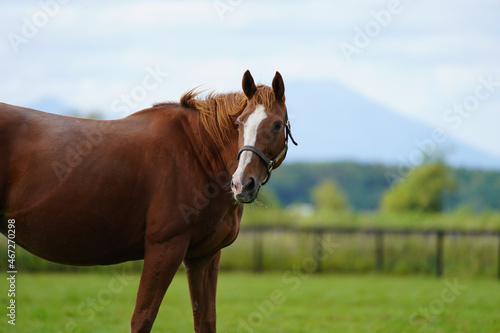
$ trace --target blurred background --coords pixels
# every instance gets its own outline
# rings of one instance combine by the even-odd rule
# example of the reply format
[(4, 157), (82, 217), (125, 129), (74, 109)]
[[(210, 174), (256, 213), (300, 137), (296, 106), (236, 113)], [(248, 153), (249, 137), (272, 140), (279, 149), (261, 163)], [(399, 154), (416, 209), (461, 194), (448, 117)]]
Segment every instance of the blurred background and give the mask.
[[(221, 266), (224, 271), (324, 273), (414, 275), (494, 279), (500, 278), (500, 93), (500, 1), (492, 0), (396, 1), (253, 1), (237, 0), (191, 1), (108, 1), (104, 2), (48, 0), (1, 3), (0, 22), (0, 101), (64, 115), (110, 119), (120, 118), (158, 102), (179, 100), (182, 93), (194, 87), (221, 92), (241, 90), (241, 77), (248, 68), (256, 80), (269, 86), (276, 70), (284, 76), (288, 111), (298, 147), (292, 146), (284, 163), (275, 173), (255, 204), (246, 208), (239, 239), (223, 252)], [(18, 251), (26, 271), (66, 270), (76, 272), (101, 270), (53, 265)], [(430, 296), (409, 306), (412, 310), (434, 298)], [(139, 272), (141, 263), (130, 263), (128, 269)]]

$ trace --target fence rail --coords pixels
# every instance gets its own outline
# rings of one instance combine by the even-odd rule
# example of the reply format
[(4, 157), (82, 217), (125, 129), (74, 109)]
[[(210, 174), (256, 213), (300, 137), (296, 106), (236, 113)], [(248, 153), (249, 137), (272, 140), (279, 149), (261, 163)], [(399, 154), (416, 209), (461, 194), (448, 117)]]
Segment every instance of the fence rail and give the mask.
[[(373, 236), (374, 240), (374, 249), (373, 258), (375, 270), (379, 272), (384, 272), (385, 254), (385, 240), (387, 235), (391, 235), (410, 236), (414, 235), (435, 236), (435, 273), (438, 278), (443, 275), (445, 264), (444, 258), (445, 254), (445, 247), (443, 246), (445, 238), (455, 236), (470, 237), (485, 236), (496, 237), (498, 242), (497, 251), (497, 278), (500, 279), (500, 231), (482, 230), (458, 230), (436, 229), (380, 229), (374, 228), (370, 229), (331, 227), (316, 227), (306, 228), (275, 226), (256, 226), (252, 227), (245, 227), (240, 230), (241, 235), (249, 233), (253, 234), (253, 271), (258, 272), (263, 272), (264, 246), (263, 236), (267, 233), (283, 233), (314, 234), (315, 244), (315, 252), (312, 257), (317, 257), (321, 258), (323, 254), (316, 252), (322, 250), (322, 243), (325, 234), (335, 234), (366, 235)], [(323, 271), (322, 260), (316, 260), (316, 272), (320, 273)]]

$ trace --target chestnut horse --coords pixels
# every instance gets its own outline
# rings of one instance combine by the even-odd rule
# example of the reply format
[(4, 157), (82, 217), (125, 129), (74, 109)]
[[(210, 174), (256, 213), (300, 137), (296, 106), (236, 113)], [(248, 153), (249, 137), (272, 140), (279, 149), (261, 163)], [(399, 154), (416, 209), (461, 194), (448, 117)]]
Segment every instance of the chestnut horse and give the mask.
[(117, 120), (95, 120), (66, 117), (0, 103), (0, 231), (6, 236), (8, 219), (15, 219), (15, 242), (33, 254), (54, 262), (72, 265), (107, 265), (133, 260), (144, 259), (134, 312), (131, 321), (131, 332), (150, 332), (167, 288), (183, 261), (187, 273), (196, 332), (216, 332), (215, 298), (219, 261), (222, 248), (231, 244), (237, 236), (243, 211), (243, 203), (254, 202), (260, 187), (269, 179), (271, 170), (280, 165), (286, 154), (290, 132), (285, 103), (284, 84), (281, 75), (277, 72), (270, 87), (256, 84), (248, 70), (243, 77), (243, 93), (210, 94), (201, 99), (193, 89), (182, 96), (180, 103), (162, 103)]

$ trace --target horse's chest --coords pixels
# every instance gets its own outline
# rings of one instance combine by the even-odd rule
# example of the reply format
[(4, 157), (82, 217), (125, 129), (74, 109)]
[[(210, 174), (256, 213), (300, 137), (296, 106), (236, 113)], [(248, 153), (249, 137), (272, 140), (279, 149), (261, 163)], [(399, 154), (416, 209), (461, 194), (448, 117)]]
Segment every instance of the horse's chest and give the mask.
[(197, 256), (202, 254), (206, 254), (214, 252), (233, 243), (237, 237), (239, 231), (241, 216), (238, 208), (235, 212), (231, 212), (231, 214), (226, 214), (223, 218), (212, 225), (204, 231), (199, 240), (193, 243), (188, 252), (188, 256)]

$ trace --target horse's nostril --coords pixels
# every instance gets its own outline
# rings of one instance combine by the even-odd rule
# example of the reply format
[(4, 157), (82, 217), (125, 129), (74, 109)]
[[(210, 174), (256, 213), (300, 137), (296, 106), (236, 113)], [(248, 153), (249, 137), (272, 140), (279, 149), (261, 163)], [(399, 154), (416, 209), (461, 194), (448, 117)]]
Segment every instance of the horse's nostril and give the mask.
[(256, 185), (255, 179), (252, 177), (250, 177), (245, 187), (245, 190), (249, 192), (254, 190)]

